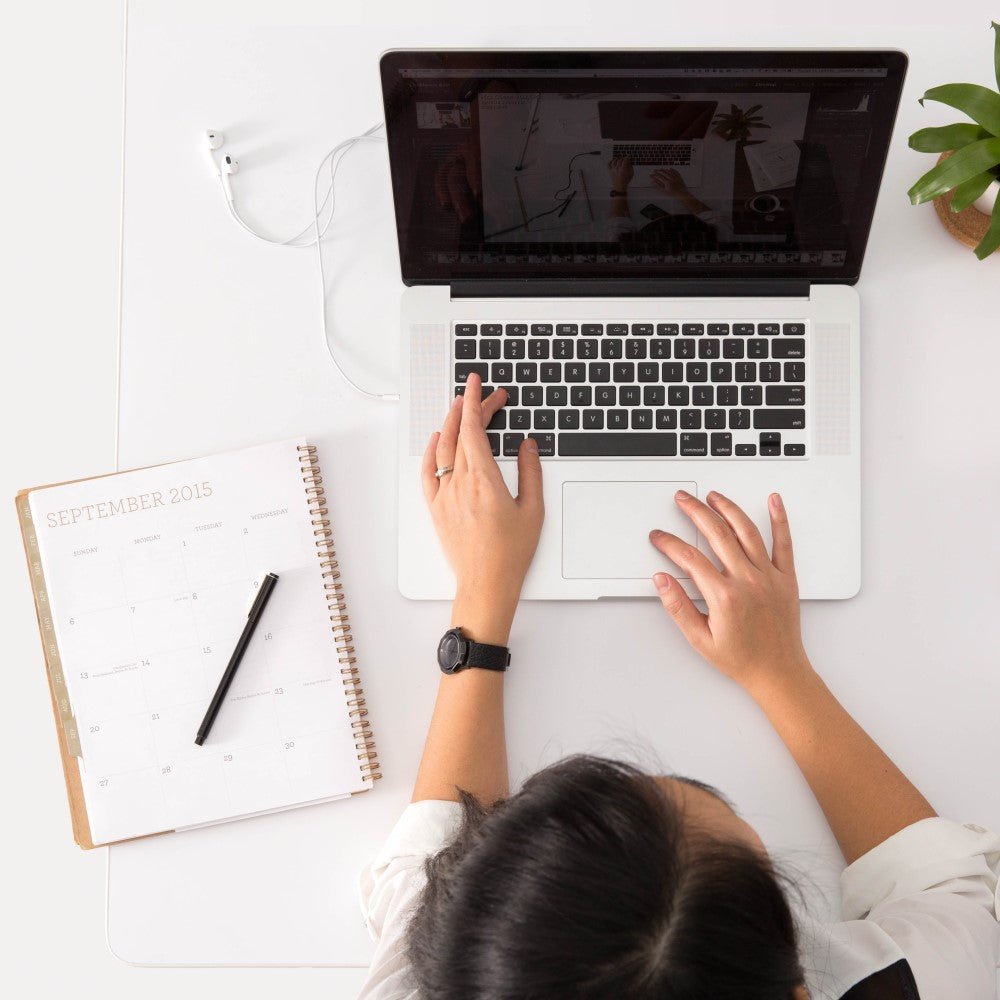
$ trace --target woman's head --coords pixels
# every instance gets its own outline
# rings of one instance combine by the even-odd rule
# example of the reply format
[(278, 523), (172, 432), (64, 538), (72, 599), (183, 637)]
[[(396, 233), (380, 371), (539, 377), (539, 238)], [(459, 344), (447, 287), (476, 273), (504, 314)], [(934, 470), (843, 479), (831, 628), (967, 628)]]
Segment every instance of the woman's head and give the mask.
[(428, 884), (409, 928), (409, 949), (419, 988), (426, 1000), (542, 1000), (610, 998), (789, 1000), (802, 980), (792, 915), (761, 842), (712, 789), (686, 779), (658, 780), (622, 763), (578, 755), (537, 773), (516, 795), (488, 810), (464, 796), (465, 821), (454, 843), (428, 862)]

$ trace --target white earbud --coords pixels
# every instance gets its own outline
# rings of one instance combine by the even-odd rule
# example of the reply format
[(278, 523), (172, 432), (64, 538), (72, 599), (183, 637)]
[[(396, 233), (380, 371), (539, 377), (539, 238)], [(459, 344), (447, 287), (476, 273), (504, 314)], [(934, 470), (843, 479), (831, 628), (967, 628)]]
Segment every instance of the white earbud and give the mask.
[(223, 160), (222, 170), (221, 175), (222, 183), (228, 199), (231, 203), (234, 201), (234, 196), (229, 178), (238, 172), (240, 163), (227, 154)]
[(220, 173), (219, 165), (214, 155), (214, 151), (222, 147), (224, 143), (224, 135), (220, 132), (213, 130), (208, 130), (205, 134), (205, 143), (204, 148), (207, 159), (212, 168), (213, 172), (218, 176)]

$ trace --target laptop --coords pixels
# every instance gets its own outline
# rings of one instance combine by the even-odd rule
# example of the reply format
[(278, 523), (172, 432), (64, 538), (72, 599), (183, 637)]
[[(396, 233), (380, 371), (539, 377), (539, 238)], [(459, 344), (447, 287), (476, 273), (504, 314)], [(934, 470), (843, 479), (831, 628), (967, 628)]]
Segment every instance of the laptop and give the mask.
[[(675, 568), (647, 540), (652, 527), (672, 531), (713, 558), (710, 547), (673, 503), (678, 488), (700, 497), (715, 489), (741, 505), (771, 544), (766, 497), (779, 491), (790, 515), (802, 598), (849, 599), (860, 588), (860, 307), (856, 289), (907, 64), (904, 53), (886, 50), (776, 51), (394, 51), (380, 58), (386, 128), (404, 292), (401, 301), (402, 368), (399, 449), (398, 586), (412, 599), (449, 599), (455, 586), (421, 495), (420, 467), (425, 445), (472, 371), (511, 397), (486, 430), (504, 480), (517, 493), (516, 450), (526, 434), (537, 440), (544, 472), (545, 526), (522, 593), (528, 599), (598, 599), (653, 596), (652, 573)], [(680, 165), (662, 164), (649, 187), (636, 178), (647, 164), (615, 144), (698, 144), (697, 185)], [(681, 575), (686, 592), (697, 598), (697, 587)]]

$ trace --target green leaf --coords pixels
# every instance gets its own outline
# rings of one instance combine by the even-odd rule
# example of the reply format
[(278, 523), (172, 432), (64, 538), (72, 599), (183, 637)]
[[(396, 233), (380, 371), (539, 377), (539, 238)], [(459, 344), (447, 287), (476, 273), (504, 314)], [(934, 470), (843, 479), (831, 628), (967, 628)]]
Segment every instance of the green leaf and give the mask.
[(956, 186), (951, 204), (951, 211), (956, 213), (965, 209), (982, 195), (991, 182), (996, 179), (992, 171), (988, 170)]
[(957, 123), (952, 125), (918, 130), (909, 137), (909, 148), (922, 152), (939, 152), (959, 149), (972, 142), (991, 137), (989, 133), (980, 126), (969, 123)]
[(990, 225), (984, 237), (974, 250), (978, 259), (982, 260), (994, 253), (1000, 245), (1000, 198), (998, 198), (992, 213)]
[(989, 131), (994, 136), (1000, 135), (1000, 93), (975, 84), (948, 84), (927, 90), (920, 100), (921, 105), (926, 100), (934, 100), (960, 110)]
[(759, 104), (748, 108), (746, 114), (751, 115), (761, 110), (763, 106)]
[(998, 89), (1000, 89), (1000, 25), (996, 22), (990, 22), (995, 33), (994, 54), (994, 61), (995, 73)]
[(920, 178), (908, 192), (912, 204), (916, 205), (933, 199), (982, 172), (990, 169), (1000, 163), (1000, 138), (994, 137), (969, 144), (938, 164)]

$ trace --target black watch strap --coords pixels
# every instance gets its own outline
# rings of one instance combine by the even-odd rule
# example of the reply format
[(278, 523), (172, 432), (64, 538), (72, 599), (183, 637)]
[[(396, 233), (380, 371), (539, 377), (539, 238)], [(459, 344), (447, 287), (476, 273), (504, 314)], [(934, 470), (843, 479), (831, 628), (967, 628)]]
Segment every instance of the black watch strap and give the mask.
[(463, 635), (461, 627), (456, 627), (445, 633), (438, 646), (438, 662), (442, 671), (449, 674), (465, 668), (479, 668), (503, 672), (507, 670), (511, 657), (507, 647), (474, 642)]

